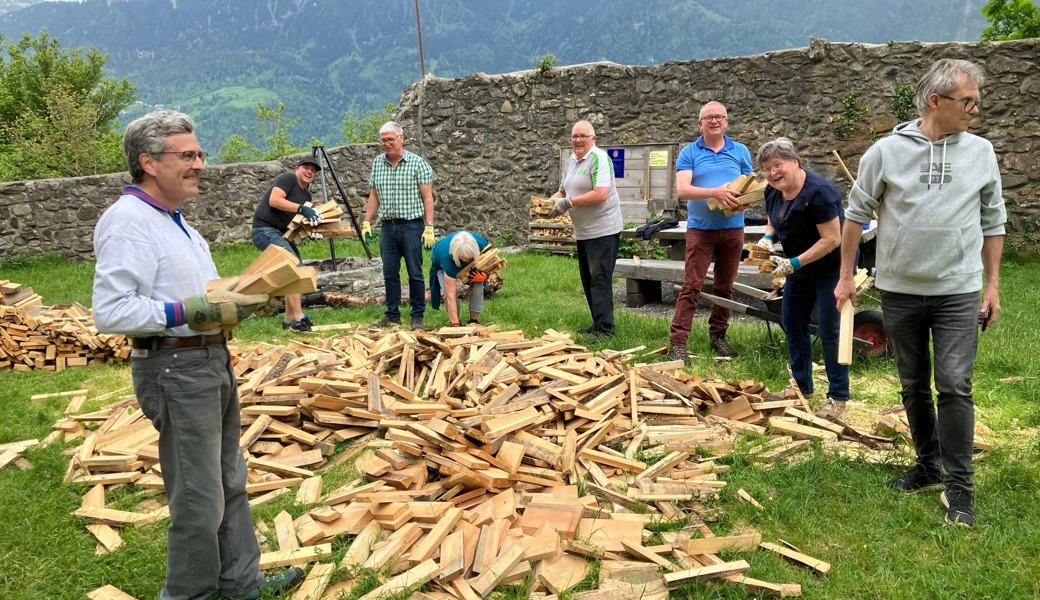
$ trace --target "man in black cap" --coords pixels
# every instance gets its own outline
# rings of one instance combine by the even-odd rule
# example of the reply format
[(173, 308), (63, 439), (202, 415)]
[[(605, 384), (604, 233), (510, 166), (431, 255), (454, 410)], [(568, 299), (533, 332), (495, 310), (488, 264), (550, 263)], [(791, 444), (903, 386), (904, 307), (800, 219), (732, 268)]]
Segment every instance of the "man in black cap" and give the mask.
[[(274, 181), (272, 186), (261, 200), (255, 210), (251, 238), (255, 246), (262, 251), (272, 244), (279, 246), (294, 253), (299, 260), (300, 254), (296, 245), (282, 237), (295, 215), (299, 213), (314, 226), (321, 221), (321, 216), (316, 210), (304, 204), (311, 200), (311, 192), (307, 189), (322, 168), (316, 157), (306, 156), (297, 161), (294, 171), (281, 174)], [(311, 330), (312, 322), (303, 312), (300, 294), (285, 295), (285, 307), (283, 329), (301, 332)]]

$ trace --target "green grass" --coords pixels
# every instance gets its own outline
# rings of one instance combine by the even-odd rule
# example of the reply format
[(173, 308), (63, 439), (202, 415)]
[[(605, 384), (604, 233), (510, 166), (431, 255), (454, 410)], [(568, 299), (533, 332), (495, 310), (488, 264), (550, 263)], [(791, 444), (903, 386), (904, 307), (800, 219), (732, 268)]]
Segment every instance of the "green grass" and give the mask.
[[(723, 554), (724, 559), (747, 559), (755, 579), (802, 584), (805, 598), (959, 598), (1035, 598), (1040, 578), (1040, 400), (1040, 302), (1034, 294), (1040, 263), (1008, 260), (1003, 265), (1001, 285), (1003, 312), (997, 325), (982, 334), (974, 371), (978, 421), (992, 429), (996, 448), (976, 461), (976, 505), (980, 523), (972, 530), (955, 529), (941, 523), (943, 513), (937, 494), (901, 495), (884, 490), (883, 481), (900, 473), (902, 468), (836, 458), (816, 449), (794, 465), (756, 466), (748, 453), (756, 440), (741, 441), (729, 459), (728, 487), (719, 494), (719, 520), (709, 525), (719, 535), (757, 528), (768, 541), (786, 540), (806, 553), (834, 565), (830, 574), (822, 578), (766, 552)], [(67, 463), (63, 447), (29, 450), (30, 471), (11, 466), (0, 471), (0, 596), (4, 600), (82, 599), (86, 592), (109, 583), (138, 598), (155, 598), (164, 576), (165, 524), (121, 532), (127, 546), (108, 556), (94, 556), (95, 541), (71, 514), (86, 489), (61, 483)], [(508, 256), (504, 288), (486, 303), (482, 320), (535, 337), (548, 329), (572, 332), (590, 322), (573, 258), (526, 252)], [(92, 397), (108, 392), (130, 393), (128, 365), (108, 365), (53, 372), (0, 372), (0, 443), (45, 436), (64, 410), (64, 400), (29, 403), (30, 395), (87, 387)], [(772, 343), (762, 321), (736, 321), (730, 329), (731, 342), (742, 353), (739, 359), (717, 363), (708, 356), (705, 314), (698, 312), (689, 345), (695, 356), (691, 372), (700, 376), (759, 380), (775, 390), (788, 384), (782, 334), (775, 327)], [(93, 263), (49, 258), (0, 263), (0, 277), (31, 286), (50, 304), (89, 303)], [(879, 408), (898, 403), (894, 365), (887, 359), (855, 360), (851, 371), (853, 398), (864, 405), (849, 412), (866, 419)], [(593, 349), (658, 348), (667, 344), (668, 318), (642, 315), (617, 307), (617, 336)], [(295, 338), (280, 329), (281, 316), (251, 319), (236, 329), (238, 339), (280, 342)], [(365, 323), (380, 318), (381, 306), (352, 309), (309, 309), (316, 323)], [(213, 249), (220, 273), (228, 276), (243, 269), (257, 254), (247, 243)], [(674, 591), (673, 598), (747, 598), (744, 590), (699, 582)], [(283, 509), (298, 517), (304, 510), (287, 497), (256, 510), (255, 516), (269, 523)], [(128, 489), (108, 493), (112, 504), (129, 510), (148, 496)], [(327, 475), (328, 490), (357, 476), (347, 465)], [(328, 258), (327, 243), (308, 243), (301, 246), (305, 258)], [(359, 243), (337, 239), (336, 256), (362, 255)], [(736, 500), (735, 490), (743, 488), (764, 505), (763, 511)], [(427, 325), (437, 327), (448, 323), (444, 310), (427, 312)], [(524, 598), (525, 584), (495, 592), (501, 598)], [(333, 545), (333, 557), (342, 556), (349, 538)], [(376, 587), (374, 578), (361, 588)]]

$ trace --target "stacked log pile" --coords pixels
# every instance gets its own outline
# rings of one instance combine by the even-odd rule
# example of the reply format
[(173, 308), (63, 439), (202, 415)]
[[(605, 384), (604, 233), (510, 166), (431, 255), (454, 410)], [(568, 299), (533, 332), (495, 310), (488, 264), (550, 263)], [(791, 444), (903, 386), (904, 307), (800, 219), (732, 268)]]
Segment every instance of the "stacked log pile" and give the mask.
[(27, 371), (35, 369), (61, 371), (67, 367), (127, 360), (130, 354), (130, 346), (125, 336), (100, 334), (94, 326), (91, 310), (79, 304), (46, 306), (32, 289), (7, 280), (0, 280), (0, 292), (4, 293), (0, 305), (0, 369)]
[[(779, 597), (800, 595), (800, 586), (752, 580), (745, 560), (722, 561), (716, 554), (725, 548), (798, 554), (762, 540), (756, 533), (717, 538), (705, 524), (715, 518), (711, 504), (726, 487), (718, 460), (744, 431), (761, 435), (761, 461), (786, 460), (815, 439), (846, 452), (884, 461), (890, 442), (842, 423), (816, 419), (803, 399), (776, 398), (757, 382), (708, 380), (679, 371), (680, 363), (633, 364), (633, 351), (592, 353), (554, 330), (530, 341), (519, 331), (500, 332), (491, 327), (458, 327), (429, 332), (359, 330), (351, 335), (283, 346), (258, 345), (235, 350), (243, 424), (241, 443), (250, 470), (248, 485), (254, 507), (290, 493), (307, 511), (294, 519), (286, 512), (257, 527), (278, 543), (263, 554), (262, 568), (315, 563), (305, 584), (313, 598), (332, 598), (355, 587), (362, 568), (384, 573), (383, 585), (362, 597), (370, 600), (430, 582), (437, 591), (414, 597), (485, 598), (496, 586), (530, 579), (533, 591), (557, 595), (587, 577), (590, 559), (602, 559), (601, 588), (572, 598), (598, 598), (667, 597), (667, 590), (694, 579), (709, 578)], [(105, 505), (105, 487), (126, 484), (161, 490), (156, 433), (129, 396), (90, 413), (71, 415), (55, 427), (84, 438), (68, 466), (68, 482), (93, 486), (76, 515), (88, 520), (101, 545), (109, 549), (119, 544), (117, 526), (149, 524), (164, 517), (166, 508), (152, 503), (133, 511), (113, 510)], [(323, 485), (322, 469), (352, 460), (361, 478), (330, 490)], [(334, 544), (345, 534), (356, 536), (338, 565), (327, 562)], [(671, 519), (687, 523), (680, 531), (653, 536), (647, 525)], [(799, 554), (802, 565), (819, 570), (826, 564)], [(337, 566), (346, 577), (331, 583), (329, 573)], [(350, 441), (351, 447), (336, 453), (337, 445)], [(742, 489), (737, 494), (746, 501), (756, 502)]]
[(571, 220), (568, 214), (550, 218), (549, 215), (554, 203), (553, 199), (531, 195), (531, 200), (529, 245), (533, 248), (547, 250), (554, 253), (570, 254), (576, 249), (576, 243)]
[(304, 205), (314, 208), (322, 218), (320, 222), (313, 225), (300, 214), (295, 215), (283, 236), (287, 240), (298, 245), (302, 240), (314, 233), (320, 234), (324, 237), (336, 237), (345, 236), (356, 237), (357, 235), (350, 220), (340, 220), (344, 211), (336, 201), (329, 201), (318, 206), (314, 206), (310, 201)]

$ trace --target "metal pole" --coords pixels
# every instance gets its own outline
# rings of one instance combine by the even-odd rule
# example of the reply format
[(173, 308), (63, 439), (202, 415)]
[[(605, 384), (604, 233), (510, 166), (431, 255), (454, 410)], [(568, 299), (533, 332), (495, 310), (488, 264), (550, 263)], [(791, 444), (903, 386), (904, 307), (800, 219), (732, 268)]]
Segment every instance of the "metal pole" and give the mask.
[(426, 73), (425, 68), (421, 30), (421, 27), (419, 11), (419, 0), (415, 0), (416, 18), (417, 25), (418, 43), (420, 62), (421, 74), (424, 79)]

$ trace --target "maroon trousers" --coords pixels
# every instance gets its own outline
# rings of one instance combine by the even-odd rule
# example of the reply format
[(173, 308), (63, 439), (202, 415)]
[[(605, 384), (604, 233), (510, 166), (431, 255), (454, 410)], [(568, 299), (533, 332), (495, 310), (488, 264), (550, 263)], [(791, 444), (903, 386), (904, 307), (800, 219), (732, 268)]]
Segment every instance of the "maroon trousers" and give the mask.
[[(713, 294), (730, 300), (740, 261), (744, 240), (744, 228), (718, 230), (707, 230), (687, 229), (685, 236), (686, 245), (684, 281), (676, 302), (675, 312), (671, 323), (669, 339), (671, 344), (686, 345), (694, 313), (696, 309), (704, 280), (710, 264), (714, 261), (714, 273)], [(710, 336), (724, 336), (728, 327), (730, 310), (713, 304), (710, 315), (708, 332)]]

